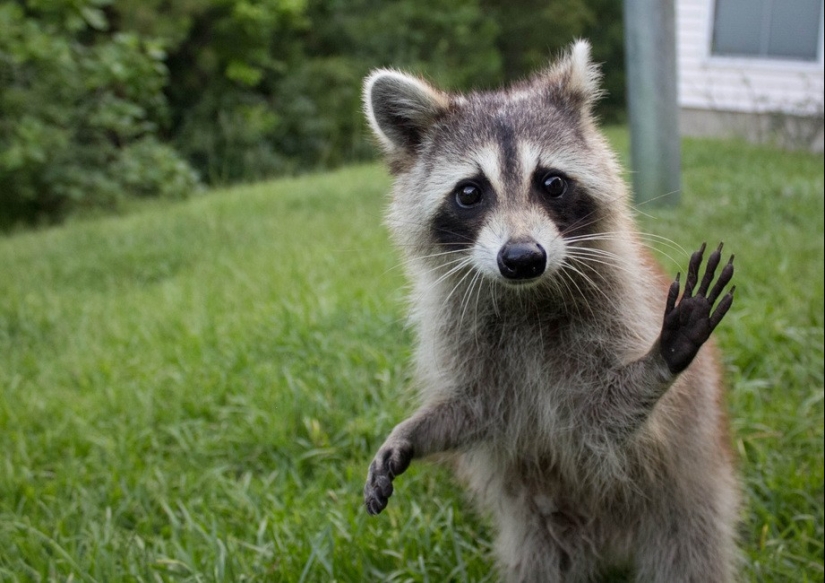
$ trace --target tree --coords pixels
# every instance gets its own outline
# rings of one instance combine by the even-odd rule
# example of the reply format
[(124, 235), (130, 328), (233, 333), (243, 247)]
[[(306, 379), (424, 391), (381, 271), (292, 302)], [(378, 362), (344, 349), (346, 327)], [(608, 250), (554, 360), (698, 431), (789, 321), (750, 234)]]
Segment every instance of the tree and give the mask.
[(501, 28), (497, 43), (503, 63), (504, 81), (511, 81), (526, 77), (532, 72), (546, 66), (551, 57), (569, 46), (572, 41), (578, 38), (588, 39), (592, 44), (594, 62), (603, 63), (603, 85), (607, 95), (598, 105), (599, 112), (609, 120), (622, 119), (625, 101), (624, 78), (624, 54), (622, 12), (622, 3), (614, 0), (511, 0), (507, 2), (499, 2), (495, 0), (482, 0), (485, 12), (491, 14)]
[(104, 0), (53, 0), (49, 2), (3, 3), (0, 7), (0, 81), (4, 88), (0, 98), (0, 227), (23, 221), (56, 220), (77, 207), (112, 206), (125, 195), (185, 196), (197, 186), (197, 177), (188, 165), (171, 149), (155, 137), (167, 114), (163, 90), (167, 77), (163, 51), (155, 44), (128, 33), (108, 34)]
[(211, 184), (255, 180), (279, 174), (322, 168), (371, 157), (374, 152), (361, 115), (361, 80), (373, 67), (392, 66), (418, 73), (447, 89), (460, 90), (491, 88), (530, 75), (578, 36), (591, 39), (595, 61), (606, 62), (604, 84), (609, 96), (598, 105), (607, 119), (618, 119), (624, 106), (623, 44), (620, 3), (609, 0), (453, 0), (447, 10), (439, 0), (97, 0), (20, 0), (0, 4), (0, 145), (0, 226), (19, 220), (56, 219), (78, 207), (115, 205), (125, 196), (183, 196), (197, 187), (198, 177)]

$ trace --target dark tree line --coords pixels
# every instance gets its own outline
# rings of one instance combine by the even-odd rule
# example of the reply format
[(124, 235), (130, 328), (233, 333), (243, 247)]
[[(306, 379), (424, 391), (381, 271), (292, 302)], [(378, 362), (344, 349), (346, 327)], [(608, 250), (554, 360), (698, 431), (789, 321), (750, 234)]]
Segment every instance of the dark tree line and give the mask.
[(223, 184), (328, 167), (371, 157), (374, 151), (363, 126), (360, 104), (360, 80), (374, 66), (393, 66), (417, 72), (450, 89), (488, 88), (527, 75), (578, 36), (592, 40), (595, 60), (607, 62), (605, 83), (610, 95), (601, 103), (603, 118), (620, 117), (624, 103), (621, 4), (612, 0), (453, 0), (448, 4), (435, 0), (0, 0), (0, 187), (0, 227), (23, 221), (57, 220), (75, 208), (116, 206), (125, 196), (184, 197), (203, 184)]

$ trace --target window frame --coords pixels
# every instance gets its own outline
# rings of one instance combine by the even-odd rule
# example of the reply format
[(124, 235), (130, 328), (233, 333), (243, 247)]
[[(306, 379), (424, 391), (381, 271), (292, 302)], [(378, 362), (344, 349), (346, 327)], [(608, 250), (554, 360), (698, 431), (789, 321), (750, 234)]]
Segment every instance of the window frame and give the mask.
[(745, 55), (718, 55), (713, 53), (713, 45), (715, 28), (717, 0), (707, 0), (708, 14), (705, 42), (705, 62), (720, 66), (754, 69), (770, 69), (779, 66), (785, 69), (802, 71), (821, 70), (825, 64), (823, 40), (823, 28), (825, 28), (825, 0), (820, 0), (820, 11), (817, 55), (815, 60), (804, 60), (781, 56), (773, 57), (758, 55), (749, 56)]

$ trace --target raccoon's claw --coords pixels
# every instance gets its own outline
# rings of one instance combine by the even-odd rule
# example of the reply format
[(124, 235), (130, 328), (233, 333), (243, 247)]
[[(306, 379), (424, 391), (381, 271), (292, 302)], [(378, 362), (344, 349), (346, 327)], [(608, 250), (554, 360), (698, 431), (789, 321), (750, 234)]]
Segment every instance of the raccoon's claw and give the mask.
[(364, 490), (364, 501), (367, 511), (371, 515), (377, 515), (387, 506), (389, 497), (393, 494), (393, 479), (404, 472), (408, 468), (413, 456), (413, 450), (411, 444), (406, 443), (402, 444), (384, 444), (370, 465), (366, 484)]
[(677, 305), (676, 301), (680, 290), (679, 274), (671, 285), (668, 295), (663, 326), (660, 338), (661, 353), (671, 372), (677, 374), (686, 368), (692, 361), (699, 349), (722, 319), (732, 304), (735, 286), (720, 300), (715, 310), (711, 311), (718, 298), (734, 274), (733, 254), (724, 267), (712, 288), (710, 287), (721, 259), (722, 244), (709, 256), (704, 274), (694, 296), (694, 289), (698, 281), (698, 274), (705, 248), (704, 242), (702, 247), (691, 256), (683, 296)]

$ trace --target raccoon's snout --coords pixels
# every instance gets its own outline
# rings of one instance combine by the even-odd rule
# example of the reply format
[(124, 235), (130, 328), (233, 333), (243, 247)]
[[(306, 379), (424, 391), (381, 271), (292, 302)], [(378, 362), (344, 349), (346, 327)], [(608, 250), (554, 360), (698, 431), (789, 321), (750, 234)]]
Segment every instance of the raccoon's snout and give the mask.
[(512, 280), (527, 280), (536, 278), (543, 274), (546, 267), (547, 255), (543, 247), (534, 241), (524, 242), (515, 242), (511, 241), (502, 246), (498, 254), (497, 261), (500, 273), (506, 278)]

